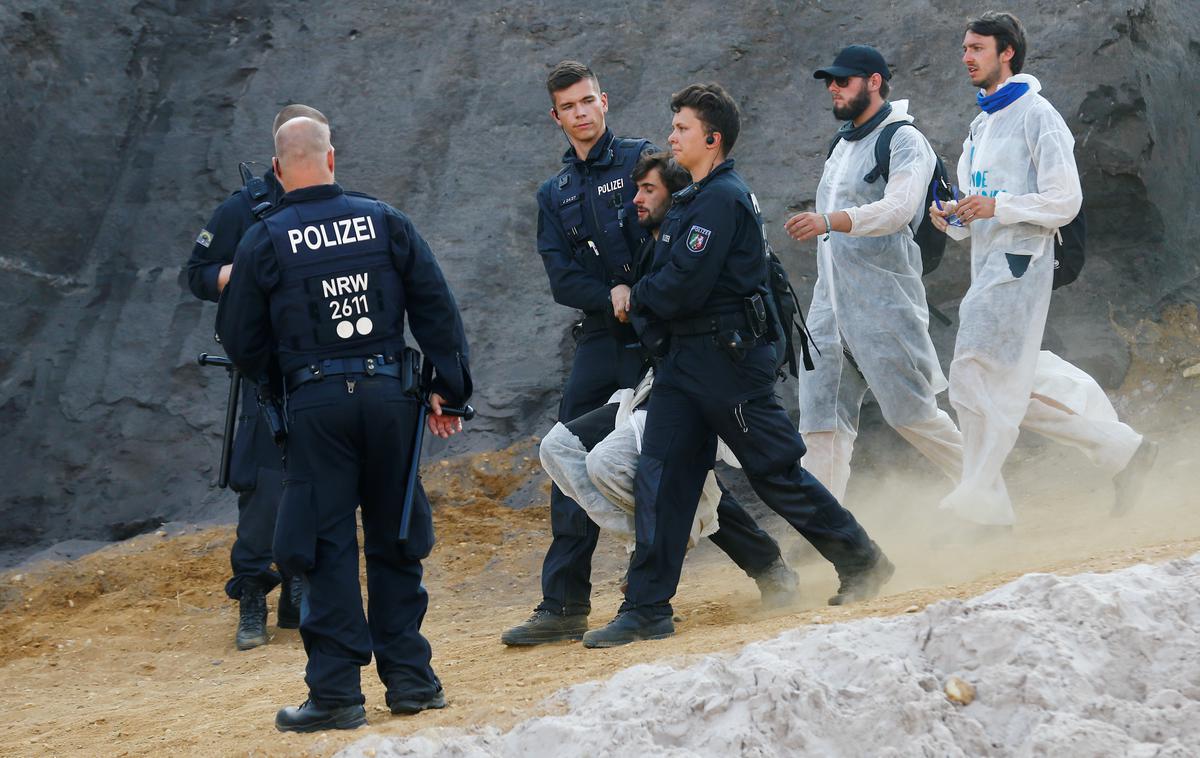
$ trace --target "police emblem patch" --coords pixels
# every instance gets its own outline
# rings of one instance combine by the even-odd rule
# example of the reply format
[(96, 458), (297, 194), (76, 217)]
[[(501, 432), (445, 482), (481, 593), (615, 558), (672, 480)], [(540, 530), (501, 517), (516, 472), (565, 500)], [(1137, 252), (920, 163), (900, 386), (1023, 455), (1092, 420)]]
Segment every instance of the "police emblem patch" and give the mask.
[(206, 248), (209, 248), (213, 239), (213, 234), (206, 229), (203, 228), (196, 239), (196, 243)]
[(687, 240), (687, 246), (690, 251), (694, 253), (700, 253), (704, 251), (711, 236), (711, 231), (697, 225), (693, 225), (688, 233)]

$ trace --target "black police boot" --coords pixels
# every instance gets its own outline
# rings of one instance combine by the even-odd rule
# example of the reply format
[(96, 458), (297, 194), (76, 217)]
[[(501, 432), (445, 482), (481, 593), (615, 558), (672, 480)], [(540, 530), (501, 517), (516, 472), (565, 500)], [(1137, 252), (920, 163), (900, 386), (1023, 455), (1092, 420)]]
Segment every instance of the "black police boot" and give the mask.
[(239, 622), (235, 638), (237, 649), (248, 650), (267, 643), (268, 639), (266, 628), (267, 620), (267, 607), (264, 589), (260, 584), (252, 580), (248, 580), (243, 583), (239, 604)]
[(507, 646), (531, 646), (546, 643), (569, 640), (573, 641), (581, 639), (587, 630), (587, 614), (565, 615), (545, 609), (537, 609), (526, 621), (503, 632), (500, 640)]
[(303, 583), (299, 577), (292, 577), (284, 580), (280, 587), (280, 594), (277, 615), (277, 624), (279, 628), (290, 629), (298, 628), (300, 623), (300, 612), (303, 593)]
[(386, 703), (392, 714), (400, 715), (412, 715), (427, 709), (441, 709), (446, 707), (446, 703), (443, 690), (439, 689), (433, 695), (424, 697), (414, 697), (408, 694), (393, 690), (389, 688), (386, 693)]
[(794, 603), (798, 598), (798, 575), (787, 565), (781, 555), (767, 567), (753, 576), (759, 588), (763, 606), (770, 608), (780, 608)]
[(663, 639), (674, 634), (673, 619), (669, 616), (656, 620), (647, 620), (635, 611), (626, 611), (620, 613), (604, 627), (587, 632), (583, 637), (583, 646), (589, 648), (608, 648), (624, 645), (635, 641)]
[(330, 708), (324, 708), (314, 704), (310, 698), (298, 707), (289, 706), (278, 710), (275, 720), (275, 726), (279, 731), (312, 732), (333, 729), (354, 729), (366, 724), (365, 707), (359, 704)]
[(1147, 439), (1143, 440), (1128, 463), (1113, 479), (1116, 495), (1111, 515), (1120, 516), (1130, 511), (1138, 502), (1147, 482), (1148, 476), (1156, 460), (1158, 452), (1158, 444)]
[(884, 584), (894, 575), (895, 567), (873, 541), (872, 546), (876, 552), (876, 557), (868, 568), (851, 572), (843, 572), (839, 567), (838, 572), (840, 584), (837, 594), (829, 598), (828, 604), (834, 606), (845, 605), (870, 599), (878, 595)]

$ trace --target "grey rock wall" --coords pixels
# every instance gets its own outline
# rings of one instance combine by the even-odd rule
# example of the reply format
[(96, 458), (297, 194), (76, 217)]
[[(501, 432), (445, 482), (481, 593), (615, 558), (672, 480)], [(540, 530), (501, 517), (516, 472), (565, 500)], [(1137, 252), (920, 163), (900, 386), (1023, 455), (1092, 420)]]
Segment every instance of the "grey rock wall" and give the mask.
[[(214, 306), (193, 300), (180, 273), (193, 239), (215, 205), (237, 184), (237, 160), (270, 160), (269, 121), (282, 105), (296, 101), (317, 105), (333, 119), (340, 182), (377, 195), (408, 212), (436, 251), (461, 303), (473, 346), (481, 419), (437, 454), (493, 447), (549, 427), (569, 357), (569, 311), (553, 304), (534, 245), (536, 185), (555, 170), (565, 142), (550, 120), (542, 82), (549, 66), (566, 56), (591, 61), (611, 99), (610, 123), (618, 132), (666, 141), (669, 93), (694, 80), (719, 80), (737, 96), (746, 116), (735, 157), (763, 203), (774, 243), (806, 290), (815, 271), (811, 248), (787, 241), (780, 225), (790, 210), (811, 204), (827, 142), (835, 126), (823, 89), (809, 74), (847, 43), (876, 43), (894, 66), (893, 98), (910, 98), (919, 124), (951, 163), (976, 106), (958, 60), (964, 22), (979, 6), (955, 0), (889, 3), (671, 2), (320, 2), (248, 0), (104, 2), (14, 0), (0, 7), (0, 308), (4, 312), (0, 352), (1, 549), (11, 556), (60, 539), (116, 539), (173, 519), (229, 517), (233, 499), (213, 488), (223, 412), (224, 377), (195, 367), (195, 354), (212, 349)], [(1197, 262), (1192, 250), (1200, 93), (1200, 19), (1194, 0), (1110, 0), (1078, 3), (1013, 3), (1031, 33), (1028, 65), (1076, 133), (1092, 234), (1092, 256), (1080, 282), (1056, 295), (1047, 340), (1114, 386), (1123, 378), (1129, 350), (1109, 324), (1154, 314), (1164, 304), (1197, 297)], [(932, 302), (951, 314), (967, 283), (966, 248), (952, 248), (947, 262), (928, 281)], [(933, 327), (939, 348), (948, 361), (954, 330)]]

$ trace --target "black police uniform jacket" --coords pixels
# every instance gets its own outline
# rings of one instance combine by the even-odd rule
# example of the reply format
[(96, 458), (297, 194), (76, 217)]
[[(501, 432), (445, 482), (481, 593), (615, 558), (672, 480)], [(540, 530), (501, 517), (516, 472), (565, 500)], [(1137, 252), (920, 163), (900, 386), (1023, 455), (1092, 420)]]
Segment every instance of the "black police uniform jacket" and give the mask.
[[(220, 293), (217, 286), (220, 268), (233, 262), (238, 243), (248, 229), (257, 222), (251, 208), (258, 203), (251, 199), (246, 188), (242, 187), (219, 205), (196, 239), (186, 267), (189, 289), (198, 299), (219, 302)], [(268, 192), (265, 200), (274, 207), (278, 205), (284, 192), (271, 170), (262, 176)]]
[[(262, 177), (267, 193), (265, 198), (254, 200), (246, 187), (239, 188), (218, 206), (195, 240), (186, 268), (189, 289), (197, 298), (219, 303), (221, 293), (217, 286), (221, 266), (233, 263), (236, 249), (242, 237), (257, 221), (252, 208), (264, 200), (277, 207), (285, 193), (270, 169)], [(259, 467), (281, 469), (283, 464), (269, 433), (258, 429), (262, 423), (255, 398), (255, 387), (251, 382), (244, 382), (232, 451), (229, 483), (234, 492), (251, 492), (257, 487)]]
[(276, 354), (283, 375), (325, 359), (379, 355), (398, 358), (403, 351), (405, 317), (424, 354), (436, 369), (431, 389), (453, 404), (465, 404), (472, 390), (466, 337), (456, 302), (429, 247), (403, 213), (374, 198), (344, 192), (338, 184), (305, 187), (285, 194), (281, 207), (268, 214), (247, 232), (237, 250), (233, 271), (218, 317), (218, 332), (231, 360), (248, 378), (262, 379)]
[(646, 140), (617, 138), (607, 129), (585, 160), (578, 159), (573, 148), (568, 148), (563, 157), (564, 168), (540, 186), (537, 196), (539, 210), (537, 242), (556, 302), (592, 314), (611, 313), (610, 289), (619, 284), (632, 284), (634, 255), (647, 235), (638, 223), (633, 201), (636, 192), (630, 174), (640, 155), (654, 147)]
[[(675, 194), (673, 204), (664, 219), (655, 248), (653, 270), (632, 287), (631, 306), (635, 312), (668, 322), (721, 314), (740, 315), (745, 298), (766, 292), (767, 264), (761, 218), (750, 189), (733, 168), (732, 158), (721, 163), (704, 179)], [(656, 385), (670, 385), (694, 394), (727, 396), (730, 405), (774, 392), (775, 349), (768, 341), (755, 342), (746, 334), (748, 351), (743, 361), (734, 360), (717, 346), (712, 334), (671, 337), (670, 351), (656, 374)]]

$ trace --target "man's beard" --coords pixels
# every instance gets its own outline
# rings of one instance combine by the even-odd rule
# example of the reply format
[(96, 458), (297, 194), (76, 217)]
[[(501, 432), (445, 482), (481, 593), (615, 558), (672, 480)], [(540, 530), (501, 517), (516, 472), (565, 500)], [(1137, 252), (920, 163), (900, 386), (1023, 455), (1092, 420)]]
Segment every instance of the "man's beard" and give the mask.
[(836, 119), (843, 121), (853, 121), (863, 114), (869, 108), (871, 101), (868, 89), (864, 86), (856, 97), (843, 107), (834, 106), (833, 113)]
[(648, 231), (652, 232), (661, 226), (669, 207), (660, 207), (657, 213), (649, 209), (644, 219), (639, 218), (638, 222), (640, 226)]

